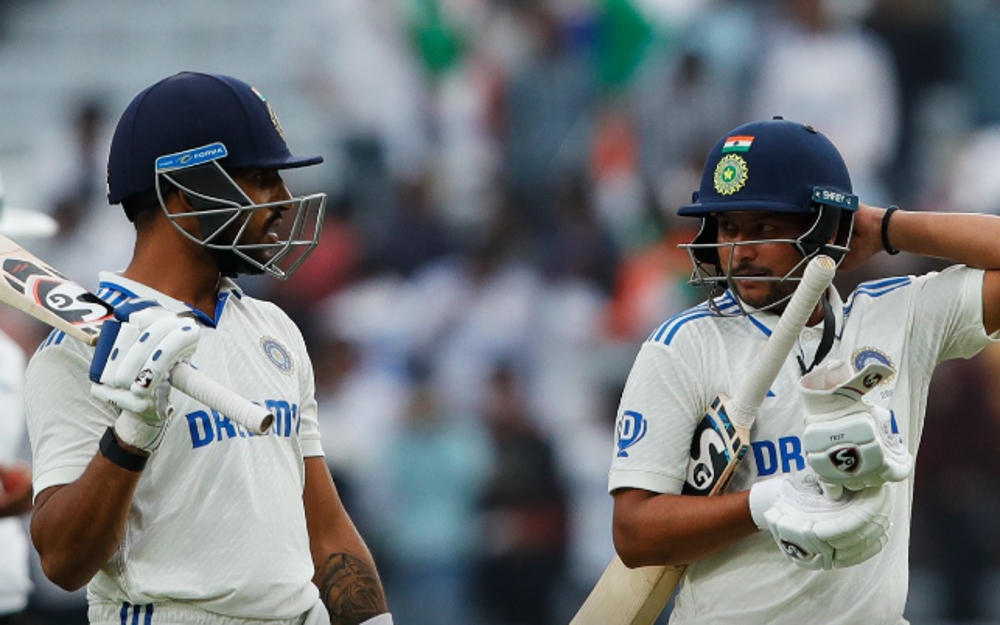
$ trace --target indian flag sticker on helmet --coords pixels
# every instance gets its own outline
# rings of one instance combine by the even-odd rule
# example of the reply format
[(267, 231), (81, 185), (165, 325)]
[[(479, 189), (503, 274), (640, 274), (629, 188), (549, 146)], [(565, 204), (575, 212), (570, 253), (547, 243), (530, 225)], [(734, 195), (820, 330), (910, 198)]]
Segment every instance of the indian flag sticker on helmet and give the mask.
[(737, 154), (727, 154), (720, 159), (714, 171), (713, 181), (715, 190), (721, 195), (731, 195), (742, 189), (748, 179), (748, 169), (746, 161)]
[(723, 144), (722, 153), (724, 154), (734, 152), (746, 152), (750, 149), (751, 145), (754, 140), (753, 136), (738, 135), (728, 137)]

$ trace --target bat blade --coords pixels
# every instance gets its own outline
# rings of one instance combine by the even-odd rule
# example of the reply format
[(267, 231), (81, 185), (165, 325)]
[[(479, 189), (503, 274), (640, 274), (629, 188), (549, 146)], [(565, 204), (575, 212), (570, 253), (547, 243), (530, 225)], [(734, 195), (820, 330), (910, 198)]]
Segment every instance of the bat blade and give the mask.
[[(9, 238), (0, 235), (0, 266), (3, 278), (0, 282), (0, 300), (57, 330), (92, 345), (97, 342), (103, 322), (114, 317), (114, 308), (80, 285), (72, 281)], [(249, 401), (214, 381), (190, 366), (183, 364), (175, 366), (171, 373), (171, 381), (178, 390), (224, 414), (255, 434), (267, 432), (275, 417), (265, 408)]]
[[(750, 446), (750, 429), (767, 392), (778, 375), (794, 344), (835, 274), (837, 264), (830, 258), (819, 254), (810, 261), (800, 282), (771, 335), (732, 398), (720, 395), (711, 402), (695, 431), (686, 482), (681, 494), (711, 496), (725, 492)], [(630, 569), (615, 556), (569, 625), (652, 625), (668, 602), (684, 573), (686, 566), (644, 567)]]

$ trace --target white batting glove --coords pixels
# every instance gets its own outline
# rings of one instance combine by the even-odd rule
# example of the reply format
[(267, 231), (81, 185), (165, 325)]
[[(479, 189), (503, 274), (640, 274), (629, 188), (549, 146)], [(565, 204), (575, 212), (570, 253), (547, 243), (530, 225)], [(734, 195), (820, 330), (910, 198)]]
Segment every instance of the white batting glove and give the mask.
[(857, 373), (847, 361), (835, 360), (822, 365), (803, 377), (798, 384), (805, 401), (806, 409), (803, 445), (807, 461), (835, 496), (841, 488), (856, 490), (904, 480), (911, 475), (914, 461), (899, 432), (895, 430), (890, 412), (864, 399), (865, 394), (895, 372), (890, 367), (873, 362)]
[(889, 518), (893, 504), (891, 486), (865, 489), (861, 491), (843, 491), (840, 498), (835, 500), (826, 496), (817, 475), (808, 469), (791, 475), (755, 483), (749, 493), (751, 514), (758, 528), (769, 531), (782, 552), (798, 566), (811, 570), (843, 568), (859, 564), (879, 553), (888, 540)]
[(169, 373), (176, 363), (189, 361), (196, 349), (200, 334), (199, 326), (191, 317), (174, 314), (147, 300), (137, 300), (116, 309), (116, 319), (107, 321), (103, 325), (90, 369), (91, 395), (122, 410), (114, 426), (117, 437), (124, 443), (151, 453), (158, 448), (173, 410), (169, 400)]

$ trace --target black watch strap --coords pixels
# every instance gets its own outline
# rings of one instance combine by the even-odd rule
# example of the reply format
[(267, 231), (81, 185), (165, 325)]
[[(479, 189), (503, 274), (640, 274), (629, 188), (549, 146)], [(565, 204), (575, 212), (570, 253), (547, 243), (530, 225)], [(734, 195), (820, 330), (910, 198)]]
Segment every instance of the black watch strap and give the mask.
[(109, 460), (113, 463), (127, 470), (134, 472), (141, 472), (144, 468), (148, 460), (148, 456), (133, 453), (123, 448), (118, 441), (114, 433), (114, 428), (109, 426), (105, 432), (100, 442), (100, 452)]

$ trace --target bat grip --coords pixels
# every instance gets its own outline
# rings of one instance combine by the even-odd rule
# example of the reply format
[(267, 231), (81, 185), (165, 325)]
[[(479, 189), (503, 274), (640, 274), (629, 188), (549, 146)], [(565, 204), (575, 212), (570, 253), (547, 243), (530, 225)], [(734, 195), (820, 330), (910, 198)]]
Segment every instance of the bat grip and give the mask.
[(730, 417), (736, 425), (749, 428), (752, 424), (770, 386), (777, 377), (786, 359), (825, 291), (832, 281), (836, 271), (836, 264), (829, 256), (819, 255), (812, 259), (806, 267), (803, 277), (781, 315), (778, 323), (755, 362), (755, 366), (748, 372), (745, 381), (740, 385), (730, 403)]
[(231, 390), (217, 383), (188, 364), (180, 363), (171, 370), (171, 383), (179, 390), (191, 397), (215, 409), (255, 434), (264, 434), (274, 422), (274, 415), (264, 407), (253, 403)]

